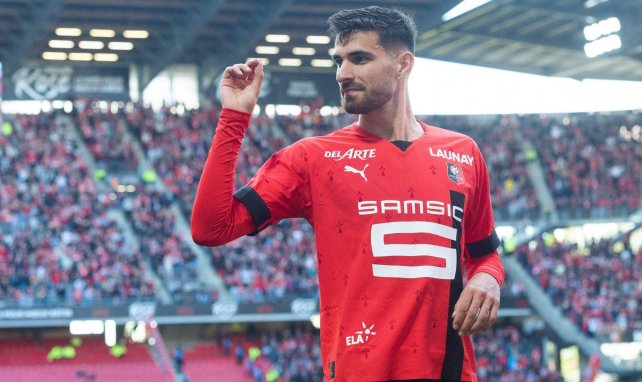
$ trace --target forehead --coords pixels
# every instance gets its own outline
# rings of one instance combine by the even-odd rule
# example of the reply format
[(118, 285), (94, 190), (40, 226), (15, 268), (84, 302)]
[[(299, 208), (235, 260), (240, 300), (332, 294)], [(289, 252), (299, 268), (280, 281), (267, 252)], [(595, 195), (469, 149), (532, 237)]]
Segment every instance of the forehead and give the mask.
[(379, 43), (379, 36), (377, 32), (373, 31), (358, 31), (349, 36), (342, 42), (339, 37), (335, 38), (335, 54), (340, 55), (350, 53), (348, 52), (357, 50), (368, 51), (375, 53), (379, 51), (383, 52), (385, 49)]

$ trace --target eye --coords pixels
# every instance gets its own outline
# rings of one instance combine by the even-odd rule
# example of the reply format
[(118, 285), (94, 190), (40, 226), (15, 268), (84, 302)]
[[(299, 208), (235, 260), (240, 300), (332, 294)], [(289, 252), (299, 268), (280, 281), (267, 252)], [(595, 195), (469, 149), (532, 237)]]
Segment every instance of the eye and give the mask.
[(368, 61), (367, 57), (363, 56), (355, 56), (351, 61), (356, 64), (362, 64), (367, 62)]

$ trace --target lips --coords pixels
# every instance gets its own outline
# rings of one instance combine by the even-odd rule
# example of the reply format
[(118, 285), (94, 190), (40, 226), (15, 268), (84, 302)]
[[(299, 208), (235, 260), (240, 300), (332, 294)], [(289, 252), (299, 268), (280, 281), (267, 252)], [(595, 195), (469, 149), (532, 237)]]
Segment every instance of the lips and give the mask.
[(348, 95), (357, 91), (361, 91), (361, 89), (355, 88), (345, 88), (347, 89), (342, 89), (341, 91), (343, 95)]

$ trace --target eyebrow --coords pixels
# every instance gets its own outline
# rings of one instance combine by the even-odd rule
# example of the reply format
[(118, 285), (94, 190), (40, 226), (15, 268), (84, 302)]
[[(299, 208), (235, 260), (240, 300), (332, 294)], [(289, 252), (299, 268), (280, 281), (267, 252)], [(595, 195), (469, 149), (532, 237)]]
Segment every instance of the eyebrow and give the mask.
[[(349, 58), (357, 56), (361, 56), (374, 57), (374, 56), (375, 55), (368, 51), (362, 50), (357, 50), (351, 52), (347, 54), (348, 59)], [(331, 56), (332, 60), (336, 62), (338, 59), (342, 59), (341, 55), (334, 54)]]

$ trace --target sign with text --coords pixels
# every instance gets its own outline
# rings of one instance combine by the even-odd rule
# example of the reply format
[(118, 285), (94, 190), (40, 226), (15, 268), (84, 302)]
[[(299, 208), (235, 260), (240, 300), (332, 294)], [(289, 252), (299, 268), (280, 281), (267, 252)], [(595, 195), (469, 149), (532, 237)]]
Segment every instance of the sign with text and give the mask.
[(102, 100), (115, 100), (122, 101), (129, 100), (129, 69), (125, 67), (114, 68), (94, 67), (76, 67), (69, 65), (28, 64), (18, 69), (11, 77), (6, 79), (4, 98), (8, 100), (65, 100), (77, 97), (98, 98)]

